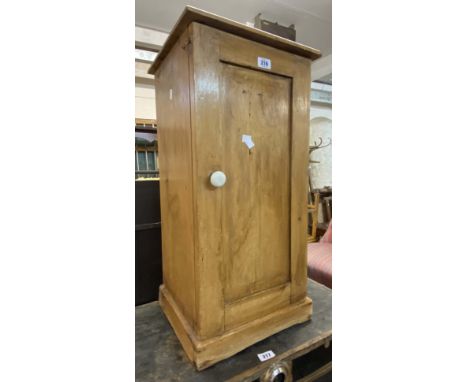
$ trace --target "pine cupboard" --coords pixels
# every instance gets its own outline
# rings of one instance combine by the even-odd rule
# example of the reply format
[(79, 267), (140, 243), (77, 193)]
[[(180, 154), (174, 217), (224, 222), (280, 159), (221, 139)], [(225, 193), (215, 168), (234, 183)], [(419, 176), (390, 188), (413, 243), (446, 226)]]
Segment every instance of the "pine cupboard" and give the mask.
[(148, 73), (155, 74), (158, 131), (162, 228), (163, 284), (160, 288), (160, 304), (190, 360), (201, 370), (281, 330), (309, 319), (312, 314), (312, 301), (307, 297), (306, 230), (306, 216), (310, 91), (310, 62), (321, 56), (319, 51), (192, 7), (186, 7)]

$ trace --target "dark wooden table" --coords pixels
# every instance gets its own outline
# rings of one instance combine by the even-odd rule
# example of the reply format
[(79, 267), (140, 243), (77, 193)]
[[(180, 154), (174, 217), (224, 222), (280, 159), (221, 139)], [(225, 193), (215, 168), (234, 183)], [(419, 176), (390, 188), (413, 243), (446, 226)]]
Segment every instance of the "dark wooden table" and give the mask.
[[(308, 322), (294, 326), (253, 345), (230, 358), (220, 362), (205, 370), (198, 372), (187, 358), (177, 338), (160, 308), (158, 301), (136, 307), (136, 381), (140, 382), (169, 381), (203, 382), (240, 381), (253, 381), (260, 377), (270, 366), (281, 361), (289, 362), (308, 353), (313, 354), (312, 350), (328, 345), (332, 338), (332, 294), (330, 289), (309, 279), (308, 286), (308, 295), (313, 299), (313, 312), (312, 319)], [(272, 350), (276, 356), (268, 361), (260, 362), (256, 354)], [(328, 368), (331, 368), (331, 361)]]

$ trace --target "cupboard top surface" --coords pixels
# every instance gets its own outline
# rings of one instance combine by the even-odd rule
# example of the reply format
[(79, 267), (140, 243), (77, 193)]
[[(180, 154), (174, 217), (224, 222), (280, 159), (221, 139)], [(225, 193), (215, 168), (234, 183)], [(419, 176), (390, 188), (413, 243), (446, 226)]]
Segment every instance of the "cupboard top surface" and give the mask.
[(190, 23), (195, 22), (201, 23), (232, 34), (254, 41), (277, 48), (284, 51), (314, 60), (321, 56), (320, 51), (310, 47), (246, 25), (191, 6), (187, 6), (173, 28), (162, 49), (151, 66), (148, 72), (150, 74), (154, 74), (182, 33), (183, 33)]

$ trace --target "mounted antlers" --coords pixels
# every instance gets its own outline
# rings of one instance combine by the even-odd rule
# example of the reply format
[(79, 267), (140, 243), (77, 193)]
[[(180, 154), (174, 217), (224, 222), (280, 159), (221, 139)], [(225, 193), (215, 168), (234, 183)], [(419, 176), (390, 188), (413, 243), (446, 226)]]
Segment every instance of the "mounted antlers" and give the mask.
[(309, 153), (318, 149), (326, 147), (330, 145), (331, 145), (331, 138), (327, 138), (329, 139), (329, 142), (325, 145), (323, 145), (323, 140), (320, 136), (318, 145), (316, 141), (314, 141), (314, 146), (309, 146)]
[(310, 156), (312, 153), (314, 151), (328, 146), (331, 145), (331, 138), (327, 138), (329, 139), (329, 142), (325, 145), (323, 145), (323, 140), (320, 136), (318, 145), (316, 141), (314, 141), (314, 145), (310, 146), (309, 147), (309, 163), (320, 163), (319, 161), (315, 161), (310, 158)]

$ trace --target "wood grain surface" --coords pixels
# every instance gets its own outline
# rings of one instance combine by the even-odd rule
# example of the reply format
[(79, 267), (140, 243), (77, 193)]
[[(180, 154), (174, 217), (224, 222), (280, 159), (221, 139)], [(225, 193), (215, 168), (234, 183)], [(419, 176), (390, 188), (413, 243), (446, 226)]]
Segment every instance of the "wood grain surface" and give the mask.
[(158, 91), (156, 95), (157, 106), (160, 111), (158, 122), (158, 132), (160, 183), (160, 193), (162, 225), (163, 283), (170, 290), (174, 298), (192, 325), (195, 321), (195, 307), (194, 242), (193, 221), (192, 154), (192, 148), (190, 122), (190, 99), (188, 58), (184, 48), (188, 39), (188, 31), (186, 31), (171, 51), (156, 78), (156, 87)]
[[(291, 79), (232, 65), (224, 64), (221, 69), (223, 81), (221, 88), (224, 164), (223, 168), (229, 179), (224, 189), (223, 210), (225, 273), (225, 301), (229, 303), (253, 293), (289, 282), (290, 276), (290, 234), (289, 230), (290, 202), (290, 103)], [(255, 145), (250, 151), (242, 141), (242, 135), (250, 135)]]

